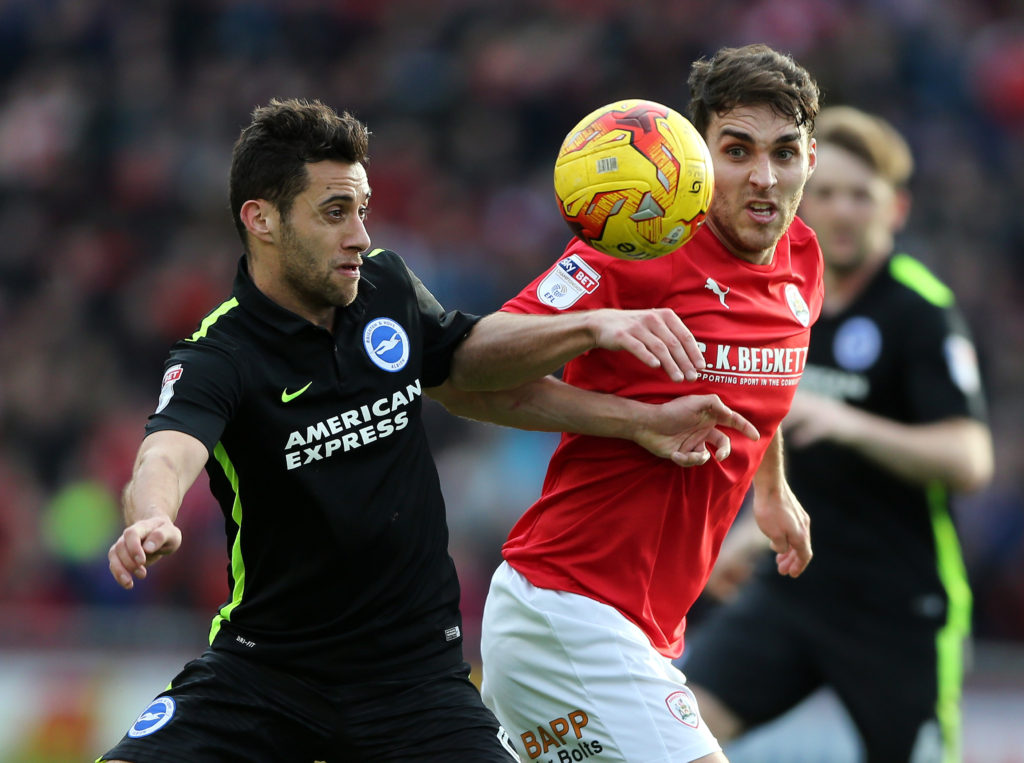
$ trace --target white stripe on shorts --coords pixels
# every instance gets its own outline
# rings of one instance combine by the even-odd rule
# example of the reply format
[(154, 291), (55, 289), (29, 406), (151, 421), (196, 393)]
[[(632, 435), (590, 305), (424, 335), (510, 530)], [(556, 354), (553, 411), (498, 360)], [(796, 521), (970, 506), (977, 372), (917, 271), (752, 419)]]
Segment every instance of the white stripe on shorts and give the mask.
[(670, 763), (691, 761), (722, 749), (701, 719), (692, 693), (685, 685), (685, 676), (652, 647), (641, 630), (613, 608), (584, 596), (535, 587), (505, 562), (494, 573), (484, 610), (481, 641), (483, 698), (516, 743), (523, 761), (560, 763), (564, 761)]

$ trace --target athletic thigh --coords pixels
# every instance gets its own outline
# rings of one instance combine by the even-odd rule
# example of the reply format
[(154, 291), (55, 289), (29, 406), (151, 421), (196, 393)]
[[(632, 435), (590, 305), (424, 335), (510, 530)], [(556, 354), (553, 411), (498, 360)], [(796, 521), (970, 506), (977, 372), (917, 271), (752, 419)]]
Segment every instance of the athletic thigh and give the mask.
[(511, 733), (525, 761), (644, 761), (650, 763), (692, 761), (721, 749), (701, 719), (695, 701), (680, 672), (653, 649), (641, 630), (612, 608), (583, 596), (536, 588), (505, 564), (495, 573), (485, 607), (482, 638), (483, 698)]
[(99, 760), (126, 760), (135, 763), (179, 763), (184, 760), (196, 763), (222, 763), (229, 760), (244, 760), (256, 763), (276, 763), (283, 760), (314, 761), (318, 730), (301, 721), (302, 712), (283, 712), (277, 700), (259, 689), (258, 668), (232, 664), (239, 658), (227, 658), (208, 650), (203, 656), (188, 663), (164, 692), (160, 693), (141, 713), (118, 744), (102, 756)]
[(812, 620), (779, 598), (772, 590), (754, 580), (742, 589), (736, 600), (713, 609), (702, 623), (688, 631), (684, 654), (675, 664), (682, 669), (691, 685), (701, 687), (714, 695), (748, 727), (768, 721), (784, 713), (804, 699), (822, 684), (813, 632), (816, 626)]
[(328, 763), (387, 763), (401, 761), (412, 763), (471, 761), (483, 763), (509, 763), (520, 760), (514, 747), (492, 712), (486, 708), (475, 685), (469, 679), (469, 665), (464, 663), (453, 670), (415, 682), (375, 688), (349, 704), (345, 722), (328, 758)]
[[(869, 761), (906, 760), (943, 760), (942, 750), (959, 748), (959, 725), (960, 671), (954, 663), (961, 662), (960, 645), (954, 642), (952, 650), (940, 661), (937, 646), (938, 630), (905, 615), (845, 610), (846, 622), (837, 624), (831, 636), (831, 651), (834, 657), (825, 664), (827, 680), (848, 710), (862, 737)], [(945, 709), (940, 691), (940, 670), (957, 668), (945, 687)]]

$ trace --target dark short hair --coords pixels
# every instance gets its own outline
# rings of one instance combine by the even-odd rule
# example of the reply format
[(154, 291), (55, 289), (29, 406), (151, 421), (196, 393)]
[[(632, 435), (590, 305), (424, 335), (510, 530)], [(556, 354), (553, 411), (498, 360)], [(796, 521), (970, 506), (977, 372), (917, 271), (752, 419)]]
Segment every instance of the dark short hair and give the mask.
[(241, 206), (249, 199), (265, 199), (275, 205), (283, 217), (287, 216), (296, 197), (308, 187), (309, 179), (306, 164), (326, 160), (334, 160), (347, 163), (366, 162), (369, 132), (364, 124), (347, 112), (339, 113), (318, 100), (275, 99), (253, 111), (251, 124), (243, 129), (234, 146), (230, 174), (230, 205), (235, 225), (243, 244), (247, 248), (246, 230), (240, 216)]
[(837, 146), (854, 155), (876, 174), (895, 188), (908, 187), (914, 166), (911, 150), (906, 140), (888, 121), (850, 106), (832, 106), (822, 110), (817, 119), (816, 136), (819, 145), (827, 143)]
[(779, 52), (762, 43), (736, 48), (722, 48), (709, 59), (701, 58), (692, 64), (688, 82), (690, 94), (689, 110), (690, 120), (704, 137), (713, 115), (722, 114), (740, 106), (769, 105), (775, 113), (792, 119), (797, 126), (805, 126), (809, 136), (814, 134), (815, 120), (819, 107), (819, 88), (811, 75), (790, 56)]

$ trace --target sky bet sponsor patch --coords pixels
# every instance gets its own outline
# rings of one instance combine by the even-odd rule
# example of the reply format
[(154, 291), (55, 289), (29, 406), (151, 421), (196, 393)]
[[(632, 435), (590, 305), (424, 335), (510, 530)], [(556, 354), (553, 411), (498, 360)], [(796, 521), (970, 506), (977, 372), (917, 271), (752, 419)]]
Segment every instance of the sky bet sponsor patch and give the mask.
[(181, 377), (183, 370), (181, 363), (172, 366), (166, 370), (162, 381), (158, 405), (154, 413), (160, 413), (167, 405), (173, 396), (173, 390), (175, 382)]
[(561, 310), (567, 309), (583, 296), (596, 290), (599, 285), (600, 275), (595, 271), (576, 253), (559, 262), (537, 286), (537, 295), (541, 301)]

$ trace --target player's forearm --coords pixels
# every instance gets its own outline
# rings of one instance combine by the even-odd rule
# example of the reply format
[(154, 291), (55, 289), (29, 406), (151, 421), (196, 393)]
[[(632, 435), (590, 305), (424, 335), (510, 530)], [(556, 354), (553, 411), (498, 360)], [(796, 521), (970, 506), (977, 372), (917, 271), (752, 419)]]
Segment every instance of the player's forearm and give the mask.
[(779, 493), (787, 488), (784, 459), (782, 429), (776, 431), (775, 435), (767, 447), (763, 458), (754, 476), (753, 484), (755, 495), (764, 497), (774, 493)]
[(205, 448), (198, 440), (179, 432), (163, 431), (149, 435), (145, 438), (137, 454), (131, 479), (125, 488), (122, 496), (124, 516), (127, 525), (145, 519), (166, 515), (173, 523), (186, 493), (204, 466), (207, 456)]
[(163, 515), (169, 517), (173, 523), (184, 496), (181, 490), (180, 481), (174, 469), (165, 456), (152, 452), (140, 453), (133, 476), (124, 489), (123, 504), (125, 524), (129, 525), (137, 521)]
[(993, 448), (989, 429), (978, 421), (964, 418), (928, 424), (907, 425), (861, 411), (859, 425), (850, 429), (842, 443), (894, 474), (917, 485), (940, 481), (954, 491), (967, 491), (980, 489), (991, 479), (994, 466)]
[(566, 313), (555, 316), (527, 315), (498, 312), (484, 317), (473, 329), (455, 353), (450, 376), (452, 383), (460, 389), (471, 390), (509, 389), (554, 372), (574, 357), (596, 346), (588, 312)]
[(614, 395), (588, 391), (564, 383), (549, 376), (506, 391), (466, 392), (454, 389), (451, 385), (430, 391), (431, 396), (440, 401), (451, 413), (467, 418), (526, 430), (564, 432), (604, 437), (633, 439), (656, 407)]

